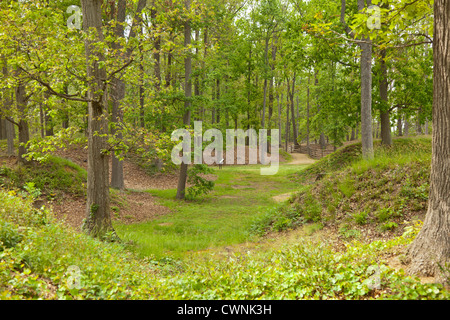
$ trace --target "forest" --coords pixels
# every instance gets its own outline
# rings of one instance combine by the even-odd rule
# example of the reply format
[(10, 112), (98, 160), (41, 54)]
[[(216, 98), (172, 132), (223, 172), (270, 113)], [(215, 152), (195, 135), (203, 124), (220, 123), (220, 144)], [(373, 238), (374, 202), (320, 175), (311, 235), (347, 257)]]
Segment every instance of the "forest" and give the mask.
[[(0, 299), (154, 299), (161, 300), (274, 299), (450, 299), (450, 79), (450, 3), (441, 0), (111, 0), (3, 0), (0, 9)], [(276, 169), (267, 173), (267, 158)]]

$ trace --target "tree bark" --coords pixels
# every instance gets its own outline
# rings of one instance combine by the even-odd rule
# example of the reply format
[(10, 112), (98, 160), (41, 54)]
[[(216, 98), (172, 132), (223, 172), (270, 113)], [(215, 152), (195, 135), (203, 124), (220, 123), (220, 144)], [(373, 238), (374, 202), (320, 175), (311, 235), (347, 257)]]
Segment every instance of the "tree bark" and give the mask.
[[(114, 77), (112, 81), (112, 85), (110, 88), (112, 103), (112, 120), (113, 124), (111, 132), (119, 142), (124, 138), (120, 128), (120, 125), (123, 121), (123, 113), (121, 107), (121, 102), (125, 96), (125, 84), (123, 80), (118, 77)], [(116, 155), (114, 149), (111, 156), (112, 157), (111, 162), (112, 166), (111, 171), (111, 187), (121, 190), (125, 189), (124, 183), (123, 162)], [(116, 24), (114, 33), (117, 38), (120, 38), (124, 36), (124, 29), (123, 25), (125, 21), (126, 13), (126, 0), (119, 0), (117, 6), (117, 13), (116, 17), (111, 17), (111, 20), (116, 19)], [(123, 48), (117, 41), (112, 45), (115, 50), (119, 51)]]
[[(261, 123), (261, 127), (264, 128), (265, 128), (265, 123), (266, 103), (266, 99), (267, 91), (268, 79), (267, 75), (264, 76), (263, 93), (263, 105)], [(264, 62), (265, 66), (269, 65), (268, 64), (268, 56), (269, 40), (269, 36), (267, 36), (265, 40)]]
[[(191, 76), (192, 66), (191, 55), (188, 49), (191, 42), (191, 25), (190, 20), (186, 20), (184, 24), (184, 46), (186, 50), (185, 65), (185, 102), (184, 109), (185, 113), (183, 118), (183, 122), (185, 126), (190, 125), (191, 109), (190, 111), (191, 104), (190, 99), (192, 95), (192, 91)], [(188, 164), (183, 162), (182, 162), (180, 166), (180, 173), (178, 183), (176, 199), (185, 199), (185, 191), (187, 176)], [(189, 10), (190, 4), (190, 0), (186, 0), (185, 5), (187, 10)]]
[(216, 100), (217, 104), (216, 117), (216, 123), (220, 123), (220, 79), (216, 79)]
[(397, 112), (397, 136), (403, 136), (403, 130), (402, 115), (398, 113), (400, 112), (398, 110)]
[(6, 130), (7, 146), (7, 152), (8, 156), (13, 156), (15, 155), (14, 144), (14, 125), (10, 121), (6, 121), (5, 126)]
[[(14, 135), (15, 131), (14, 126), (12, 122), (6, 119), (3, 126), (5, 130), (5, 136), (7, 140), (7, 152), (8, 156), (15, 156), (14, 147)], [(13, 102), (12, 91), (5, 89), (4, 93), (3, 106), (3, 110), (6, 114), (11, 108)], [(5, 78), (9, 75), (6, 57), (2, 56), (3, 64), (2, 73)]]
[[(291, 117), (293, 129), (293, 135), (294, 145), (298, 145), (298, 143), (297, 139), (298, 135), (296, 123), (294, 98), (295, 87), (296, 77), (296, 72), (294, 71), (292, 83), (292, 89), (290, 93), (290, 99), (291, 113)], [(288, 89), (289, 87), (289, 82), (288, 84)]]
[(4, 119), (0, 117), (0, 140), (2, 140), (6, 139), (6, 119)]
[(419, 136), (420, 135), (424, 132), (422, 132), (422, 127), (420, 123), (420, 116), (421, 112), (421, 108), (420, 106), (417, 112), (416, 128), (416, 132)]
[[(112, 102), (112, 117), (114, 125), (110, 132), (116, 137), (114, 138), (120, 141), (124, 138), (120, 128), (114, 126), (119, 126), (123, 121), (123, 112), (120, 105), (122, 100), (125, 96), (125, 83), (120, 79), (114, 78), (112, 84), (115, 88), (112, 93), (115, 95)], [(124, 181), (123, 162), (116, 155), (114, 151), (112, 153), (111, 183), (111, 187), (121, 190), (125, 189)]]
[[(433, 56), (434, 61), (433, 96), (433, 104), (432, 119), (433, 123), (432, 142), (432, 156), (428, 210), (422, 227), (418, 235), (408, 249), (407, 256), (410, 262), (408, 269), (409, 274), (432, 276), (439, 282), (448, 284), (450, 279), (450, 161), (450, 79), (447, 74), (450, 69), (450, 26), (448, 22), (450, 18), (450, 1), (434, 0), (434, 36), (433, 45), (434, 49)], [(446, 270), (441, 270), (442, 266)]]
[[(278, 116), (278, 120), (279, 138), (279, 147), (282, 147), (282, 128), (281, 113), (281, 109), (280, 96), (277, 92), (276, 98), (277, 100)], [(283, 97), (281, 94), (281, 101), (283, 101)]]
[(42, 103), (39, 104), (40, 123), (40, 132), (41, 138), (44, 138), (45, 136), (45, 126), (44, 113)]
[[(154, 72), (155, 80), (154, 84), (156, 95), (160, 93), (161, 84), (162, 80), (161, 75), (161, 60), (160, 56), (161, 44), (161, 37), (157, 31), (157, 35), (154, 39), (154, 48), (153, 52), (154, 68)], [(154, 6), (151, 10), (151, 16), (153, 29), (157, 30), (156, 26), (157, 11), (156, 10), (156, 5), (154, 2)], [(165, 132), (164, 117), (164, 106), (161, 106), (160, 123), (161, 132)]]
[(289, 120), (289, 81), (287, 81), (288, 91), (286, 97), (286, 117), (285, 136), (285, 146), (286, 152), (288, 152), (289, 136), (290, 129)]
[(103, 82), (106, 77), (106, 70), (99, 67), (99, 63), (105, 60), (103, 56), (96, 48), (96, 44), (103, 41), (102, 24), (102, 0), (82, 0), (83, 25), (83, 29), (86, 33), (91, 29), (96, 31), (95, 40), (85, 40), (85, 48), (87, 71), (87, 75), (89, 82), (88, 97), (90, 101), (88, 104), (88, 112), (89, 116), (88, 125), (88, 158), (87, 199), (86, 218), (83, 229), (86, 233), (94, 237), (103, 238), (108, 232), (114, 232), (111, 221), (110, 213), (109, 182), (109, 156), (103, 151), (107, 149), (107, 140), (106, 136), (108, 132), (106, 102), (105, 95), (106, 89)]
[(391, 146), (392, 144), (391, 129), (390, 118), (390, 114), (388, 106), (388, 91), (387, 68), (385, 59), (386, 55), (386, 50), (382, 50), (381, 53), (380, 66), (380, 70), (381, 76), (379, 85), (380, 91), (380, 96), (382, 105), (380, 111), (381, 138), (382, 145)]
[(19, 82), (15, 89), (16, 104), (20, 115), (20, 118), (18, 124), (18, 133), (19, 131), (18, 138), (19, 143), (18, 154), (19, 162), (23, 164), (29, 163), (23, 156), (28, 152), (26, 144), (28, 143), (29, 139), (29, 127), (28, 122), (26, 119), (26, 111), (25, 113), (26, 105), (26, 98), (25, 85), (23, 82)]
[(309, 156), (310, 154), (310, 74), (308, 74), (308, 78), (307, 95), (306, 115), (306, 130), (307, 130), (306, 134), (306, 138), (307, 150)]
[[(369, 38), (364, 38), (360, 39), (366, 42), (360, 44), (361, 52), (360, 66), (361, 88), (361, 131), (362, 149), (363, 157), (367, 159), (373, 158), (373, 147), (372, 124), (371, 100), (372, 80), (372, 69), (371, 65), (372, 55), (372, 44)], [(347, 25), (345, 21), (346, 2), (345, 0), (341, 0), (341, 7), (340, 22), (344, 25), (346, 32), (352, 34), (351, 30)], [(358, 11), (364, 10), (367, 1), (367, 6), (371, 6), (371, 0), (357, 0)]]
[[(361, 129), (362, 151), (363, 158), (368, 159), (372, 159), (374, 155), (373, 150), (372, 121), (372, 68), (371, 64), (372, 56), (372, 45), (370, 39), (363, 37), (364, 43), (360, 43), (361, 53), (360, 65), (361, 73)], [(365, 0), (357, 0), (358, 7), (358, 11), (361, 11), (365, 6)], [(366, 2), (370, 6), (370, 0)]]
[[(140, 126), (143, 130), (145, 127), (145, 106), (144, 85), (144, 76), (145, 72), (143, 62), (143, 53), (141, 49), (141, 59), (139, 65), (140, 73), (142, 78), (141, 79), (139, 86), (139, 110)], [(170, 84), (170, 79), (169, 81), (169, 86)]]
[(409, 136), (409, 129), (410, 123), (409, 125), (408, 117), (405, 116), (404, 125), (404, 136)]

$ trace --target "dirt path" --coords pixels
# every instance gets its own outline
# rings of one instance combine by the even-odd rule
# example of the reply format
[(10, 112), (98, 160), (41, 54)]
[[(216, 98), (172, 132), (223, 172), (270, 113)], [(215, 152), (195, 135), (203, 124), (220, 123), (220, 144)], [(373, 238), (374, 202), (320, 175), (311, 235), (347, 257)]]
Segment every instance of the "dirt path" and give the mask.
[(309, 158), (306, 154), (298, 153), (293, 153), (289, 154), (292, 156), (292, 161), (291, 161), (285, 164), (294, 165), (292, 164), (299, 165), (313, 164), (316, 160)]

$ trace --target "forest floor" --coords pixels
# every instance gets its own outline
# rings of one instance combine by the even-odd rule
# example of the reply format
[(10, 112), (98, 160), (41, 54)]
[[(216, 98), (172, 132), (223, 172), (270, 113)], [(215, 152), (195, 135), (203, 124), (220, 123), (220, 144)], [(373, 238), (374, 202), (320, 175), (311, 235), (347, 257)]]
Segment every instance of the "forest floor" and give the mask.
[[(135, 224), (153, 220), (172, 212), (167, 206), (161, 205), (157, 198), (150, 193), (144, 191), (153, 190), (172, 190), (177, 188), (178, 178), (177, 172), (171, 173), (158, 173), (149, 175), (142, 167), (131, 161), (125, 158), (124, 163), (124, 180), (125, 190), (121, 191), (111, 189), (111, 213), (113, 221), (123, 224)], [(50, 201), (44, 201), (46, 206), (51, 207), (56, 217), (62, 220), (68, 225), (76, 230), (80, 230), (82, 222), (86, 215), (86, 202), (85, 197), (68, 193), (65, 193), (63, 198)], [(55, 155), (69, 160), (87, 171), (87, 149), (80, 147), (73, 147), (66, 150), (57, 151)], [(292, 159), (289, 164), (303, 165), (315, 162), (305, 155), (296, 153), (292, 155)], [(16, 157), (8, 157), (0, 151), (0, 166), (5, 166), (13, 168), (18, 166)], [(217, 175), (211, 175), (207, 178), (213, 181), (217, 179)], [(285, 162), (281, 155), (280, 161)], [(232, 188), (237, 188), (240, 186), (235, 186)], [(228, 197), (224, 194), (223, 198)]]
[[(290, 222), (291, 216), (278, 215), (279, 208), (288, 208), (289, 203), (300, 203), (301, 197), (293, 196), (305, 187), (291, 176), (296, 173), (306, 171), (311, 164), (318, 162), (314, 167), (325, 168), (326, 161), (322, 163), (314, 160), (303, 154), (291, 153), (288, 160), (281, 163), (278, 174), (271, 176), (261, 176), (259, 170), (262, 165), (230, 165), (222, 168), (212, 167), (215, 172), (211, 177), (215, 182), (214, 191), (198, 200), (190, 201), (176, 201), (175, 196), (178, 177), (176, 173), (150, 175), (143, 169), (131, 161), (124, 160), (125, 191), (111, 190), (111, 212), (115, 228), (120, 237), (135, 248), (138, 253), (147, 256), (175, 258), (191, 257), (206, 258), (212, 256), (227, 259), (237, 254), (252, 252), (265, 252), (281, 245), (296, 243), (304, 239), (319, 240), (326, 239), (337, 253), (345, 250), (345, 243), (349, 241), (347, 233), (360, 231), (360, 239), (368, 240), (365, 231), (371, 224), (362, 226), (345, 223), (345, 230), (337, 225), (326, 226), (327, 223), (307, 223), (298, 227), (267, 231), (264, 237), (249, 237), (249, 232), (255, 224), (255, 218), (265, 222), (269, 214), (278, 219), (268, 223), (272, 226), (283, 226)], [(45, 204), (52, 207), (56, 216), (78, 231), (85, 216), (86, 205), (84, 197), (68, 193), (63, 198)], [(85, 169), (87, 168), (87, 150), (79, 148), (58, 153), (57, 155), (65, 158)], [(419, 186), (408, 185), (406, 190), (394, 184), (394, 193), (403, 190), (405, 194), (411, 194), (410, 200), (417, 196), (421, 197), (424, 190)], [(362, 175), (361, 182), (353, 181), (354, 189), (346, 201), (361, 199), (358, 188), (366, 190), (368, 186), (358, 185), (369, 181)], [(17, 167), (17, 159), (3, 156), (0, 149), (0, 165), (12, 168)], [(398, 254), (385, 257), (389, 266), (395, 269), (401, 269), (402, 265)], [(382, 234), (385, 239), (394, 236), (394, 232), (376, 232), (371, 233), (369, 242), (377, 239), (376, 234)], [(324, 186), (320, 187), (324, 194), (335, 194)], [(433, 282), (433, 278), (421, 278), (421, 282)], [(381, 175), (370, 178), (381, 182)], [(347, 160), (343, 157), (338, 167), (342, 166)], [(357, 166), (353, 170), (366, 172)], [(386, 157), (385, 162), (390, 163), (391, 159)], [(350, 216), (354, 220), (360, 216)], [(348, 191), (342, 188), (345, 195)], [(341, 181), (345, 186), (349, 183)]]

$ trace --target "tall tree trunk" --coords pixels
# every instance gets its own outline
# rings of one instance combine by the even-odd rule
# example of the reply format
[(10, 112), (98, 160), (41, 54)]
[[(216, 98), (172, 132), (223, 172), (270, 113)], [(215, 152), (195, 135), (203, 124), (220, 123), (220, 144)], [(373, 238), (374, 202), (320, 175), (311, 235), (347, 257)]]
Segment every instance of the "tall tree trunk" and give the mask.
[[(272, 60), (271, 67), (271, 71), (269, 87), (269, 96), (268, 123), (268, 141), (272, 140), (271, 139), (271, 120), (273, 115), (274, 91), (274, 72), (275, 66), (276, 52), (277, 48), (275, 44), (276, 39), (275, 35), (272, 41), (272, 52), (271, 56)], [(268, 147), (268, 153), (271, 153), (271, 145), (269, 142)]]
[[(263, 93), (263, 106), (262, 110), (261, 127), (264, 128), (265, 128), (265, 123), (266, 103), (266, 99), (267, 91), (268, 79), (267, 75), (264, 76)], [(265, 66), (269, 65), (268, 64), (268, 53), (269, 41), (269, 37), (267, 36), (265, 40), (264, 62)]]
[[(153, 43), (154, 43), (153, 53), (154, 67), (154, 72), (155, 78), (154, 85), (157, 98), (160, 92), (162, 78), (161, 77), (161, 60), (160, 56), (161, 44), (161, 37), (159, 32), (157, 29), (156, 25), (157, 13), (156, 8), (156, 4), (154, 3), (150, 13), (151, 16), (153, 29), (156, 30), (157, 34), (154, 39)], [(161, 132), (165, 132), (164, 117), (164, 107), (162, 104), (160, 111), (160, 123), (159, 125)]]
[[(115, 125), (112, 127), (111, 132), (115, 137), (119, 142), (123, 139), (123, 135), (121, 130), (120, 125), (123, 121), (123, 112), (121, 106), (121, 102), (125, 96), (125, 84), (123, 80), (116, 78), (112, 80), (112, 84), (115, 88), (111, 94), (114, 94), (112, 106), (112, 118)], [(124, 181), (123, 162), (117, 157), (115, 152), (112, 152), (112, 157), (111, 164), (112, 162), (111, 175), (111, 187), (121, 190), (125, 189)]]
[[(248, 66), (247, 83), (248, 87), (247, 96), (247, 130), (250, 129), (250, 124), (251, 96), (251, 86), (252, 66), (251, 62), (252, 56), (252, 41), (250, 41), (249, 55), (248, 60)], [(248, 146), (249, 144), (249, 138), (247, 135), (245, 138), (245, 145)]]
[(139, 86), (139, 105), (140, 107), (139, 112), (140, 126), (141, 128), (145, 128), (145, 106), (144, 85), (141, 83)]
[[(140, 43), (139, 47), (140, 51), (140, 55), (139, 68), (141, 77), (139, 85), (139, 109), (140, 127), (144, 129), (145, 127), (145, 91), (144, 87), (145, 83), (144, 76), (145, 78), (144, 62), (142, 46)], [(169, 81), (169, 87), (170, 85), (170, 79)]]
[(217, 112), (216, 110), (217, 116), (217, 118), (216, 123), (220, 123), (220, 79), (217, 79), (216, 82), (217, 87), (216, 92)]
[(216, 109), (214, 106), (216, 98), (216, 83), (214, 79), (212, 85), (211, 91), (212, 90), (211, 94), (212, 98), (211, 119), (211, 124), (214, 124), (216, 119)]
[[(200, 76), (198, 73), (195, 77), (194, 82), (194, 96), (198, 97), (199, 95), (200, 97)], [(200, 107), (202, 108), (196, 108), (196, 112), (195, 119), (197, 121), (201, 120), (203, 111), (202, 112), (203, 106)], [(195, 32), (195, 42), (198, 43), (199, 41), (200, 34), (198, 29), (196, 29)], [(197, 57), (199, 56), (199, 52), (198, 45), (196, 45), (195, 52), (195, 56)], [(204, 63), (203, 60), (202, 63)]]
[(404, 134), (405, 136), (409, 136), (409, 130), (410, 124), (408, 120), (408, 118), (409, 117), (405, 116), (405, 119), (404, 123), (405, 121), (404, 128)]
[(28, 122), (26, 119), (26, 98), (25, 85), (23, 82), (19, 82), (15, 89), (16, 104), (20, 115), (20, 118), (18, 124), (18, 133), (19, 131), (18, 139), (19, 143), (18, 156), (19, 160), (23, 165), (29, 162), (23, 157), (28, 151), (26, 145), (28, 143), (30, 135), (29, 134), (29, 127)]
[(432, 119), (433, 123), (432, 142), (432, 156), (428, 210), (424, 222), (423, 226), (415, 239), (408, 249), (407, 256), (410, 261), (408, 272), (412, 274), (428, 276), (434, 276), (440, 282), (449, 284), (450, 278), (450, 196), (450, 138), (450, 79), (447, 74), (450, 69), (450, 24), (450, 1), (434, 0), (434, 34), (433, 45), (434, 49), (433, 56), (434, 60), (433, 103)]
[[(10, 156), (14, 156), (15, 152), (14, 151), (14, 126), (12, 121), (9, 120), (5, 121), (3, 126), (5, 130), (5, 136), (7, 140), (7, 154)], [(5, 90), (3, 93), (4, 97), (3, 102), (2, 111), (7, 114), (11, 109), (12, 103), (13, 105), (12, 92), (9, 90)], [(3, 64), (2, 73), (5, 78), (8, 76), (8, 68), (6, 59), (3, 55)]]
[[(279, 139), (279, 147), (282, 147), (282, 128), (281, 113), (281, 109), (280, 96), (277, 92), (276, 99), (277, 99), (278, 115), (278, 121)], [(283, 101), (283, 95), (281, 95), (281, 101)]]
[[(360, 68), (361, 70), (361, 130), (362, 150), (363, 158), (370, 159), (374, 157), (373, 150), (372, 121), (372, 79), (372, 68), (371, 64), (372, 58), (372, 44), (370, 39), (363, 37), (362, 40), (366, 42), (360, 44), (361, 50)], [(358, 7), (358, 11), (362, 10), (366, 7), (365, 0), (357, 0)], [(368, 0), (367, 5), (369, 6), (372, 1)]]
[(380, 71), (381, 75), (379, 86), (380, 90), (380, 95), (382, 106), (380, 112), (381, 136), (381, 142), (383, 145), (390, 146), (392, 145), (391, 128), (390, 119), (390, 115), (388, 103), (388, 91), (387, 68), (385, 59), (386, 55), (386, 51), (385, 49), (381, 51), (380, 67)]
[(6, 119), (4, 119), (0, 117), (0, 140), (2, 140), (6, 139)]
[(87, 77), (90, 79), (88, 93), (88, 109), (89, 113), (88, 130), (88, 159), (87, 198), (86, 219), (82, 229), (91, 236), (101, 238), (110, 232), (114, 232), (111, 221), (110, 211), (109, 184), (109, 157), (104, 152), (107, 148), (107, 140), (106, 136), (108, 132), (105, 92), (103, 88), (103, 82), (106, 77), (106, 72), (104, 68), (99, 68), (99, 63), (105, 60), (102, 54), (95, 49), (98, 42), (103, 42), (102, 21), (102, 0), (81, 0), (83, 19), (83, 30), (86, 32), (91, 29), (95, 30), (96, 34), (94, 40), (85, 39), (85, 45), (87, 72)]
[[(186, 50), (185, 65), (185, 96), (186, 98), (184, 108), (185, 113), (183, 118), (183, 122), (185, 126), (190, 125), (190, 121), (191, 113), (190, 109), (191, 105), (190, 99), (192, 95), (191, 74), (192, 69), (192, 65), (191, 56), (189, 50), (187, 49), (190, 45), (191, 41), (191, 25), (190, 20), (186, 20), (184, 24), (184, 46)], [(185, 191), (187, 176), (188, 164), (183, 162), (182, 162), (180, 166), (180, 173), (178, 183), (176, 199), (185, 199)], [(187, 10), (189, 10), (190, 4), (190, 0), (186, 0), (185, 5)]]
[(289, 138), (290, 127), (289, 120), (289, 81), (287, 81), (288, 91), (286, 97), (286, 116), (285, 135), (285, 146), (286, 152), (288, 152)]
[[(121, 102), (125, 96), (125, 84), (123, 80), (118, 77), (115, 77), (112, 82), (112, 86), (110, 88), (112, 103), (112, 120), (113, 124), (111, 132), (119, 142), (123, 139), (123, 135), (120, 126), (123, 122), (123, 113), (121, 107)], [(111, 187), (121, 190), (125, 189), (124, 183), (123, 162), (117, 157), (115, 152), (113, 150), (111, 157), (112, 157), (111, 162), (112, 166), (111, 171)], [(117, 13), (116, 17), (110, 17), (115, 20), (116, 24), (114, 32), (116, 37), (119, 39), (124, 36), (124, 25), (126, 14), (126, 0), (118, 0)], [(112, 45), (115, 50), (119, 51), (123, 48), (117, 41)]]
[(401, 111), (397, 110), (397, 136), (403, 136), (403, 129), (402, 116), (399, 112)]
[(13, 156), (15, 155), (14, 146), (14, 126), (12, 122), (8, 121), (6, 121), (5, 126), (6, 130), (7, 146), (7, 152), (8, 156)]
[(45, 126), (44, 113), (42, 103), (40, 103), (39, 106), (40, 124), (40, 132), (41, 138), (44, 138), (45, 136)]
[(417, 134), (420, 135), (424, 132), (422, 132), (422, 127), (420, 123), (420, 116), (421, 112), (421, 108), (420, 106), (417, 112), (416, 129)]
[(309, 156), (310, 154), (310, 76), (308, 73), (308, 78), (307, 95), (307, 99), (306, 118), (306, 128), (307, 130), (306, 137), (307, 151)]
[[(290, 99), (291, 113), (291, 117), (293, 129), (293, 137), (294, 145), (298, 145), (298, 141), (297, 140), (298, 134), (297, 130), (295, 112), (294, 97), (295, 87), (296, 77), (296, 73), (294, 70), (294, 73), (292, 83), (292, 89), (290, 93)], [(288, 86), (289, 88), (289, 83)]]
[[(63, 113), (62, 120), (62, 124), (61, 124), (63, 129), (65, 129), (69, 128), (69, 111), (66, 109), (61, 112)], [(68, 93), (68, 85), (65, 85), (64, 87), (64, 91), (67, 95)], [(67, 103), (67, 100), (65, 100), (65, 103)]]

